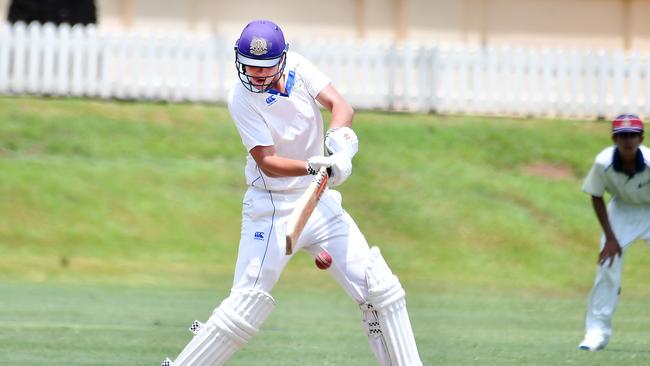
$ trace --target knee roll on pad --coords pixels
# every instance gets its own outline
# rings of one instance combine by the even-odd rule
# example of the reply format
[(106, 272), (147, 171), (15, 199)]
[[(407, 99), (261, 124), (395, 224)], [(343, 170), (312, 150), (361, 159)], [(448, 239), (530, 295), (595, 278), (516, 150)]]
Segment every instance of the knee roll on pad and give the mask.
[(398, 279), (391, 271), (381, 254), (379, 248), (374, 247), (370, 249), (370, 257), (364, 267), (368, 289), (368, 301), (360, 306), (364, 315), (364, 324), (367, 332), (370, 345), (382, 366), (411, 366), (422, 365), (417, 349), (406, 307), (405, 293)]
[(198, 330), (193, 338), (173, 363), (174, 366), (197, 366), (202, 365), (219, 366), (224, 364), (234, 353), (245, 345), (258, 332), (260, 327), (275, 307), (275, 301), (267, 292), (252, 289), (232, 293), (213, 312), (210, 318)]

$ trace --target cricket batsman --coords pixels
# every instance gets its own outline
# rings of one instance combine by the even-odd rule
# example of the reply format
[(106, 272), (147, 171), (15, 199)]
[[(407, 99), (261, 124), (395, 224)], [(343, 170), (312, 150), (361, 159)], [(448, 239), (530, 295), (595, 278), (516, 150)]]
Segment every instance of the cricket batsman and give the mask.
[[(597, 155), (594, 163), (584, 182), (583, 191), (592, 196), (592, 204), (603, 232), (601, 239), (597, 273), (588, 301), (585, 326), (586, 330), (585, 338), (579, 345), (580, 350), (597, 351), (605, 348), (610, 340), (612, 329), (612, 320), (619, 298), (621, 286), (621, 276), (624, 252), (635, 240), (644, 239), (650, 244), (650, 149), (643, 145), (644, 137), (644, 124), (637, 115), (625, 114), (615, 118), (612, 123), (612, 138), (614, 145), (606, 148)], [(610, 194), (611, 199), (606, 207), (603, 198), (606, 191)]]
[[(245, 26), (235, 46), (235, 62), (240, 82), (229, 92), (228, 107), (248, 154), (245, 169), (248, 188), (243, 200), (241, 234), (233, 284), (230, 294), (214, 311), (204, 324), (196, 321), (190, 329), (196, 334), (174, 360), (165, 360), (162, 366), (206, 366), (223, 365), (256, 334), (276, 305), (271, 292), (292, 255), (285, 255), (285, 229), (289, 215), (319, 169), (325, 167), (330, 170), (329, 186), (342, 185), (352, 173), (352, 160), (358, 149), (358, 138), (352, 128), (353, 110), (327, 77), (301, 55), (290, 51), (279, 26), (268, 20), (256, 20)], [(422, 366), (406, 307), (404, 289), (385, 261), (377, 247), (371, 248), (350, 215), (342, 209), (340, 192), (326, 188), (298, 240), (294, 252), (303, 249), (315, 257), (324, 250), (330, 253), (332, 261), (329, 271), (342, 288), (359, 306), (370, 346), (381, 366)], [(332, 112), (329, 127), (325, 134), (320, 105)]]

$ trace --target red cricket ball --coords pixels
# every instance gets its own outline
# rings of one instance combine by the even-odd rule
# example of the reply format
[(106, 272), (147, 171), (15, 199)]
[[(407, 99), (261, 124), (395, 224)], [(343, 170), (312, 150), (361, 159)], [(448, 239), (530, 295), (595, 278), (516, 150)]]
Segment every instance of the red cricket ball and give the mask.
[(317, 255), (315, 259), (315, 263), (318, 268), (322, 270), (325, 270), (329, 268), (332, 262), (332, 258), (330, 254), (326, 251), (323, 251)]

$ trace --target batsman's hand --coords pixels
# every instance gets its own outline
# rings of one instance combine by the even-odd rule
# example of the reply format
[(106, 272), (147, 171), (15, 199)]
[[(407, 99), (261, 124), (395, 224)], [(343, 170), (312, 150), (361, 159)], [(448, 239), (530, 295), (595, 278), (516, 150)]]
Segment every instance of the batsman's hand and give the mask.
[(358, 150), (358, 137), (352, 129), (348, 127), (339, 127), (337, 128), (333, 128), (327, 131), (325, 138), (325, 145), (330, 155), (338, 153), (345, 153), (351, 161)]
[(350, 159), (346, 153), (336, 153), (330, 156), (315, 156), (307, 160), (308, 172), (313, 171), (317, 172), (322, 167), (329, 168), (330, 173), (329, 182), (328, 180), (330, 186), (337, 186), (343, 183), (352, 173), (352, 164)]
[(599, 255), (599, 264), (604, 265), (609, 259), (609, 267), (611, 267), (614, 261), (616, 256), (622, 256), (622, 249), (620, 245), (616, 239), (608, 239)]

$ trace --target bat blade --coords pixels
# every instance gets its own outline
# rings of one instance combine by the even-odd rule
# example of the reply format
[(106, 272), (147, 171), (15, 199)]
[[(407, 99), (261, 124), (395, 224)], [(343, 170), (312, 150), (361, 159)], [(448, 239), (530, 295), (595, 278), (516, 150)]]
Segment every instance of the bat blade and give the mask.
[(308, 187), (305, 192), (300, 198), (296, 206), (292, 212), (287, 223), (286, 230), (286, 255), (292, 254), (296, 244), (308, 220), (316, 206), (324, 190), (327, 186), (329, 176), (325, 167), (319, 169), (312, 182)]

